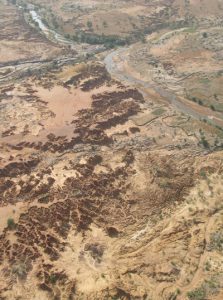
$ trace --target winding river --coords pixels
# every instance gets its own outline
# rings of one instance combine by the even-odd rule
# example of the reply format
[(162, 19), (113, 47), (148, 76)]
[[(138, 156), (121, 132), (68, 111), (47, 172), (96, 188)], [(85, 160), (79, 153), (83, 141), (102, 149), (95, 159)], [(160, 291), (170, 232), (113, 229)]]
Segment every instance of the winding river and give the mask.
[(194, 118), (199, 119), (204, 118), (204, 116), (195, 111), (186, 105), (172, 92), (166, 89), (165, 89), (159, 85), (156, 85), (146, 81), (134, 77), (130, 74), (125, 73), (121, 67), (114, 61), (116, 61), (115, 57), (119, 57), (119, 60), (124, 61), (126, 56), (125, 54), (128, 49), (129, 48), (122, 48), (124, 49), (119, 49), (113, 52), (108, 55), (107, 56), (104, 61), (107, 69), (110, 74), (119, 80), (123, 82), (123, 81), (131, 85), (137, 86), (138, 89), (143, 89), (143, 94), (147, 94), (146, 93), (145, 89), (152, 89), (169, 103), (173, 105), (176, 109), (183, 113), (191, 115)]
[[(126, 46), (113, 51), (108, 54), (104, 60), (105, 65), (107, 70), (112, 76), (120, 81), (132, 86), (137, 87), (143, 94), (149, 98), (149, 94), (145, 89), (152, 89), (159, 95), (169, 104), (170, 104), (177, 110), (192, 117), (193, 118), (199, 120), (206, 120), (214, 125), (223, 126), (223, 122), (222, 117), (219, 113), (210, 111), (206, 108), (197, 107), (193, 105), (188, 101), (179, 97), (172, 91), (167, 89), (156, 83), (151, 83), (135, 77), (131, 74), (126, 72), (122, 67), (117, 61), (117, 59), (123, 63), (126, 59), (127, 55), (126, 55), (129, 50)], [(77, 43), (67, 39), (63, 36), (55, 31), (49, 28), (44, 24), (40, 15), (33, 9), (29, 11), (34, 22), (38, 24), (39, 28), (48, 39), (54, 42), (59, 43), (63, 45), (73, 45), (77, 46)]]
[(143, 93), (145, 97), (150, 97), (148, 92), (146, 92), (146, 89), (152, 89), (165, 101), (170, 104), (178, 111), (187, 115), (188, 115), (197, 120), (206, 120), (211, 124), (223, 127), (222, 114), (212, 111), (208, 108), (193, 104), (188, 100), (182, 98), (176, 95), (175, 93), (168, 89), (164, 88), (160, 85), (156, 83), (151, 83), (135, 77), (131, 74), (126, 72), (122, 67), (123, 66), (116, 61), (125, 62), (128, 55), (129, 48), (126, 47), (116, 50), (107, 55), (104, 61), (107, 69), (110, 74), (117, 79), (130, 85), (136, 87)]
[(33, 21), (37, 23), (40, 29), (49, 40), (55, 41), (62, 44), (68, 45), (72, 45), (75, 44), (71, 41), (65, 38), (65, 37), (53, 30), (48, 28), (43, 22), (41, 18), (37, 13), (35, 10), (31, 10), (30, 12), (31, 18), (32, 16)]

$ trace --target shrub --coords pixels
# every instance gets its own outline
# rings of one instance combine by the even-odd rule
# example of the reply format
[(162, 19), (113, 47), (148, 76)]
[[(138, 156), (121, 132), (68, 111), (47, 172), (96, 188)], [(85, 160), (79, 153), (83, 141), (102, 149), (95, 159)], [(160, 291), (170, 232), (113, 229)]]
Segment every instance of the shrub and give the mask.
[(91, 29), (92, 29), (93, 25), (91, 21), (88, 21), (87, 24), (88, 28)]
[(49, 280), (51, 284), (55, 284), (57, 280), (58, 279), (56, 274), (51, 274), (49, 278)]
[(221, 252), (223, 251), (223, 230), (219, 230), (219, 231), (212, 233), (210, 240), (209, 248), (212, 250), (215, 250)]
[(200, 171), (200, 176), (206, 179), (207, 177), (206, 172), (203, 170)]
[(210, 147), (209, 143), (203, 135), (201, 138), (201, 143), (205, 148), (209, 148)]
[(12, 269), (12, 273), (16, 275), (19, 279), (25, 279), (27, 275), (27, 271), (26, 264), (23, 262), (19, 262), (13, 266)]
[(187, 297), (191, 300), (204, 300), (206, 296), (206, 292), (204, 288), (203, 287), (199, 287), (201, 288), (198, 288), (194, 290), (187, 293)]
[(15, 229), (16, 225), (13, 218), (9, 218), (7, 221), (8, 228), (11, 230)]
[(209, 297), (208, 296), (216, 294), (219, 292), (220, 284), (217, 278), (215, 277), (211, 277), (210, 280), (205, 280), (200, 287), (188, 292), (187, 295), (188, 299), (191, 300), (199, 300), (212, 299)]

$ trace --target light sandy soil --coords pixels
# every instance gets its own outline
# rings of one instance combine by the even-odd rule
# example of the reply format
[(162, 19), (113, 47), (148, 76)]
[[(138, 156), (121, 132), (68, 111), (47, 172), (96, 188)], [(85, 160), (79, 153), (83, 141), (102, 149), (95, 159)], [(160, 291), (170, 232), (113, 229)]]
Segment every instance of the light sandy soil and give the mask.
[[(46, 129), (48, 133), (54, 133), (57, 135), (67, 135), (68, 131), (76, 113), (82, 109), (86, 109), (90, 107), (92, 102), (91, 95), (85, 93), (80, 90), (74, 89), (67, 89), (61, 86), (56, 86), (49, 90), (39, 87), (35, 94), (38, 98), (47, 103), (47, 108), (53, 113), (53, 117), (49, 119), (42, 123), (42, 124)], [(71, 135), (72, 133), (72, 127), (71, 129)]]

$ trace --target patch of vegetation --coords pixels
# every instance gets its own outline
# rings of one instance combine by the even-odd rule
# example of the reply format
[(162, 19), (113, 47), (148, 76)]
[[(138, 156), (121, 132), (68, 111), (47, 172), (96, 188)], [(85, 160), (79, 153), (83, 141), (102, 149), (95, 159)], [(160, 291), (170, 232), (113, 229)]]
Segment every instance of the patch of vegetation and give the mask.
[(221, 103), (216, 103), (215, 106), (215, 110), (221, 112), (223, 112), (223, 104)]
[(15, 0), (9, 0), (8, 2), (14, 5), (18, 4), (17, 3), (17, 1)]
[(201, 143), (204, 147), (205, 148), (209, 148), (210, 147), (209, 142), (205, 139), (207, 138), (203, 137), (201, 139)]
[(210, 148), (209, 142), (207, 140), (203, 132), (201, 130), (200, 132), (201, 138), (199, 144), (201, 144), (203, 147), (207, 149)]
[(219, 130), (223, 131), (223, 128), (221, 126), (217, 125), (215, 127)]
[(16, 225), (13, 218), (9, 218), (7, 221), (8, 228), (11, 230), (14, 230), (16, 227)]
[(216, 278), (213, 277), (209, 280), (205, 280), (200, 287), (197, 288), (192, 291), (189, 291), (187, 294), (188, 299), (193, 300), (205, 300), (208, 296), (209, 295), (213, 295), (218, 293), (219, 291), (219, 283), (216, 279)]
[(23, 262), (18, 262), (17, 264), (13, 265), (12, 270), (12, 274), (16, 275), (16, 277), (18, 277), (20, 279), (25, 279), (27, 275), (27, 273), (26, 264)]
[(207, 261), (205, 265), (205, 269), (206, 271), (210, 271), (211, 267), (211, 265), (209, 261)]
[(205, 84), (209, 84), (210, 83), (210, 79), (206, 78), (201, 78), (200, 81), (200, 83)]
[(51, 284), (55, 284), (57, 280), (58, 279), (56, 274), (51, 274), (49, 278), (49, 280)]
[(203, 170), (200, 171), (200, 176), (204, 178), (205, 180), (207, 177), (207, 175), (205, 171)]
[(223, 230), (220, 230), (211, 234), (210, 241), (209, 245), (208, 245), (210, 250), (215, 250), (221, 252), (223, 252)]
[(116, 46), (123, 46), (130, 43), (128, 42), (130, 42), (128, 38), (121, 38), (117, 36), (110, 36), (100, 35), (83, 32), (82, 31), (73, 36), (73, 40), (80, 43), (86, 43), (94, 45), (99, 45), (97, 44), (105, 45), (106, 48), (113, 48)]
[(204, 105), (204, 104), (203, 100), (199, 99), (195, 97), (191, 97), (193, 98), (189, 97), (189, 99), (198, 104), (202, 106)]
[(151, 113), (154, 114), (156, 116), (161, 116), (164, 112), (165, 114), (165, 109), (161, 108), (159, 108), (155, 110)]
[(194, 290), (187, 293), (187, 295), (188, 299), (193, 300), (204, 300), (206, 297), (206, 292), (204, 288), (205, 287), (202, 287), (198, 288)]
[(197, 27), (195, 26), (187, 28), (184, 30), (184, 32), (189, 33), (195, 33), (197, 29)]
[(176, 300), (178, 296), (178, 294), (179, 296), (181, 292), (179, 288), (174, 292), (172, 293), (171, 294), (169, 299), (172, 300)]
[(89, 22), (88, 20), (87, 25), (90, 31), (91, 29), (92, 31), (93, 25), (91, 21), (90, 20)]
[(169, 182), (165, 179), (161, 180), (161, 181), (159, 185), (161, 188), (171, 188), (171, 183)]

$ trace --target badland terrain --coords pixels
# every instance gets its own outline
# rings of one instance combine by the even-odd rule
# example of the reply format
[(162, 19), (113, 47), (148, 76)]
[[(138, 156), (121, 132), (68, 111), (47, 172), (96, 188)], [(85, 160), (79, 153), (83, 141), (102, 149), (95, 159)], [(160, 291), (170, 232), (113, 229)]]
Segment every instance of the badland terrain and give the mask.
[(0, 0), (0, 245), (0, 299), (10, 300), (133, 299), (162, 300), (223, 300), (223, 4), (221, 0), (72, 0)]

